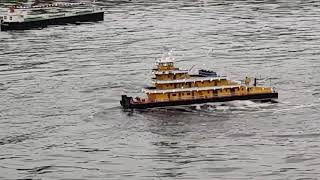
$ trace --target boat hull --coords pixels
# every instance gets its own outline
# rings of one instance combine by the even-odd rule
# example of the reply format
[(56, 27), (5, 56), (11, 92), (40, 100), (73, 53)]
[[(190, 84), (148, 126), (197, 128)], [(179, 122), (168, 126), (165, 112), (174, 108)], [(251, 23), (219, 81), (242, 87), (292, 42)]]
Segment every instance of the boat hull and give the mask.
[(254, 100), (269, 101), (273, 99), (277, 99), (278, 97), (278, 93), (276, 92), (272, 92), (274, 93), (254, 94), (249, 95), (233, 96), (215, 97), (203, 99), (180, 100), (176, 101), (156, 102), (144, 103), (132, 103), (132, 97), (128, 97), (125, 95), (122, 96), (122, 101), (121, 99), (120, 103), (124, 109), (143, 109), (159, 107), (176, 106), (186, 105), (199, 104), (207, 103), (212, 102), (222, 102), (238, 100)]
[(104, 19), (104, 12), (95, 12), (91, 13), (81, 14), (78, 15), (62, 17), (58, 17), (49, 19), (39, 20), (20, 22), (2, 22), (1, 25), (1, 31), (20, 30), (25, 30), (39, 28), (44, 28), (50, 25), (57, 25), (72, 24), (76, 24), (82, 22), (90, 22), (103, 21)]

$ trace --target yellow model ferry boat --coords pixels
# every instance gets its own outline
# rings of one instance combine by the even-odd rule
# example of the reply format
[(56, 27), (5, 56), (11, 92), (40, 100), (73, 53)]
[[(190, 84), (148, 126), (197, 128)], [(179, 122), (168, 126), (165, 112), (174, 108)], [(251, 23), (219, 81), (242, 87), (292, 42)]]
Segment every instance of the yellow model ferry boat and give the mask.
[(267, 87), (257, 86), (256, 77), (252, 84), (250, 78), (246, 77), (243, 83), (230, 80), (224, 76), (218, 76), (214, 71), (199, 70), (198, 74), (190, 74), (188, 70), (182, 70), (174, 66), (173, 58), (167, 57), (156, 62), (156, 66), (153, 70), (154, 77), (152, 78), (154, 86), (144, 88), (143, 91), (148, 96), (145, 98), (138, 98), (140, 97), (133, 98), (123, 94), (120, 103), (124, 109), (134, 109), (132, 108), (141, 109), (159, 107), (174, 106), (206, 103), (211, 102), (220, 102), (238, 100), (256, 100), (269, 101), (278, 98), (278, 93), (271, 87)]

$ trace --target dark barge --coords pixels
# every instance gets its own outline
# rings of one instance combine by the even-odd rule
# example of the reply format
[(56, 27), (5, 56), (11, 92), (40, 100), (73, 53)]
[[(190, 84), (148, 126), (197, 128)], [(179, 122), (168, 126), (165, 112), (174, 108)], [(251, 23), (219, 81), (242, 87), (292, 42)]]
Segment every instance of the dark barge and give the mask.
[[(26, 8), (20, 8), (10, 7), (9, 11), (8, 11), (7, 15), (2, 16), (1, 21), (1, 25), (0, 27), (1, 31), (20, 30), (36, 29), (38, 28), (40, 29), (52, 25), (78, 24), (84, 22), (95, 22), (104, 20), (104, 11), (101, 9), (70, 9), (73, 11), (65, 12), (43, 13), (34, 14), (30, 14), (31, 11), (39, 11), (42, 9), (38, 7)], [(44, 9), (53, 8), (52, 6), (47, 7)]]

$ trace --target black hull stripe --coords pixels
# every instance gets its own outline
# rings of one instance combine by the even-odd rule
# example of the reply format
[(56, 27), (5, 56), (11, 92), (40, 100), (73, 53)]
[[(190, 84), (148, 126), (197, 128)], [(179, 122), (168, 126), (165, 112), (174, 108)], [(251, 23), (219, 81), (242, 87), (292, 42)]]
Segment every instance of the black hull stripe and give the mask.
[(103, 21), (104, 19), (104, 12), (97, 12), (95, 13), (91, 13), (75, 15), (74, 16), (60, 17), (50, 19), (38, 20), (22, 22), (3, 22), (1, 25), (1, 31), (16, 30), (24, 30), (38, 28), (44, 28), (50, 25), (55, 25), (74, 24), (80, 22), (90, 22)]
[(175, 101), (166, 102), (146, 103), (142, 104), (129, 103), (127, 104), (123, 102), (119, 103), (124, 107), (122, 108), (142, 109), (158, 107), (175, 106), (183, 105), (200, 104), (212, 102), (222, 102), (238, 100), (266, 100), (277, 99), (278, 97), (278, 93), (268, 93), (266, 94), (261, 94), (247, 95), (239, 96), (219, 97), (215, 97), (208, 99), (187, 100)]

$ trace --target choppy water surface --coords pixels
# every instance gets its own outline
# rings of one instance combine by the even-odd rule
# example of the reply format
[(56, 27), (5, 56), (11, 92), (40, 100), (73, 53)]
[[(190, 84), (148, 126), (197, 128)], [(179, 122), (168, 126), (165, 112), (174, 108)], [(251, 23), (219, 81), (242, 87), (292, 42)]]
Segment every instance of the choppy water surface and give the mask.
[[(181, 1), (136, 1), (111, 5), (106, 3), (105, 21), (100, 23), (90, 23), (78, 26), (74, 25), (52, 27), (41, 30), (0, 33), (0, 179), (17, 179), (21, 178), (42, 179), (284, 179), (315, 178), (320, 177), (319, 171), (320, 105), (320, 26), (319, 1), (293, 1), (289, 0), (259, 1)], [(247, 75), (271, 79), (271, 84), (280, 92), (279, 104), (261, 104), (248, 101), (213, 104), (183, 108), (124, 112), (119, 105), (120, 95), (124, 93), (135, 96), (142, 95), (139, 90), (150, 83), (151, 69), (155, 59), (170, 49), (174, 50), (177, 64), (187, 69), (196, 64), (202, 67), (208, 67), (238, 80)], [(266, 79), (265, 84), (269, 85), (270, 81)]]

